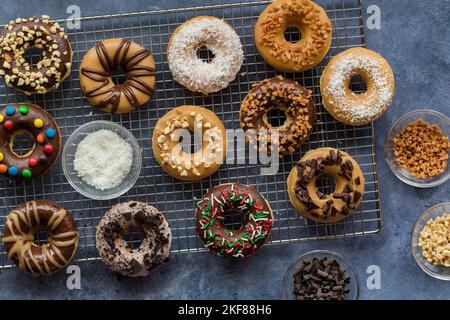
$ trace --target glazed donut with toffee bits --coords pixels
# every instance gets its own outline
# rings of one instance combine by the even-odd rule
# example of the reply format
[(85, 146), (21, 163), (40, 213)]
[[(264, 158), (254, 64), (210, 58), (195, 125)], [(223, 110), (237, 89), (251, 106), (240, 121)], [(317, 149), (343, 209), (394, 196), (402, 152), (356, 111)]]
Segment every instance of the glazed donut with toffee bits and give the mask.
[[(0, 74), (4, 77), (6, 85), (14, 88), (28, 95), (33, 94), (44, 94), (58, 88), (63, 80), (70, 75), (73, 54), (69, 40), (67, 35), (57, 22), (50, 22), (48, 16), (42, 16), (42, 18), (18, 18), (14, 21), (11, 21), (0, 35)], [(24, 58), (25, 50), (34, 47), (44, 50), (42, 58), (35, 66), (31, 66)]]
[[(312, 97), (312, 91), (305, 88), (296, 82), (282, 77), (283, 76), (277, 76), (253, 85), (252, 89), (242, 101), (240, 111), (240, 124), (245, 133), (251, 130), (256, 130), (256, 134), (262, 130), (267, 130), (268, 135), (254, 134), (246, 135), (247, 140), (260, 150), (268, 150), (269, 153), (274, 149), (274, 145), (277, 145), (280, 156), (293, 153), (299, 150), (300, 146), (309, 139), (315, 123), (315, 106)], [(267, 113), (273, 109), (278, 109), (284, 112), (286, 119), (282, 126), (274, 127), (269, 123)], [(269, 138), (275, 128), (279, 134), (279, 139)]]
[[(164, 262), (168, 260), (171, 246), (171, 231), (166, 217), (154, 207), (148, 204), (137, 201), (129, 201), (131, 202), (115, 204), (103, 217), (97, 227), (96, 236), (96, 247), (104, 263), (113, 271), (121, 274), (125, 276), (136, 277), (148, 275), (151, 271)], [(144, 238), (138, 249), (131, 249), (123, 238), (124, 233), (129, 229), (134, 227), (140, 229)]]
[[(197, 232), (207, 248), (212, 252), (220, 256), (231, 256), (241, 258), (248, 257), (265, 243), (271, 232), (273, 221), (273, 214), (267, 199), (259, 193), (255, 187), (242, 184), (232, 183), (217, 186), (209, 189), (197, 205), (196, 212), (196, 228)], [(228, 228), (224, 225), (225, 219), (225, 215), (234, 213), (238, 212), (243, 215), (243, 222), (241, 227), (237, 230)]]
[[(41, 108), (36, 105), (27, 103), (10, 105), (0, 110), (0, 174), (8, 177), (20, 179), (29, 179), (44, 174), (53, 164), (58, 158), (62, 145), (61, 138), (61, 134), (57, 124), (51, 115)], [(14, 140), (16, 136), (21, 134), (29, 134), (33, 136), (34, 140), (34, 145), (26, 154), (20, 155), (14, 151)]]
[[(171, 110), (158, 120), (153, 133), (152, 144), (152, 149), (157, 161), (166, 172), (172, 176), (181, 180), (192, 181), (204, 179), (219, 170), (225, 160), (227, 144), (225, 127), (220, 120), (212, 111), (198, 106), (186, 105)], [(201, 149), (194, 153), (187, 152), (185, 147), (180, 143), (180, 136), (184, 133), (183, 129), (192, 133), (200, 139)]]
[[(90, 104), (103, 111), (118, 114), (125, 113), (148, 102), (154, 93), (155, 85), (155, 62), (149, 50), (130, 40), (119, 38), (114, 38), (97, 42), (95, 46), (88, 51), (84, 57), (80, 66), (80, 81), (82, 89)], [(120, 84), (115, 84), (112, 78), (113, 73), (120, 67), (125, 71), (127, 77), (124, 83)]]
[[(340, 150), (332, 148), (319, 148), (306, 153), (291, 171), (287, 183), (288, 192), (290, 200), (294, 207), (299, 211), (307, 218), (317, 222), (334, 222), (342, 220), (352, 214), (355, 209), (359, 207), (364, 194), (364, 185), (365, 181), (364, 176), (357, 162), (348, 154)], [(327, 195), (321, 193), (316, 186), (316, 181), (325, 175), (330, 175), (335, 181), (335, 190), (331, 193)]]
[[(276, 69), (285, 72), (301, 72), (310, 69), (322, 61), (330, 48), (332, 39), (332, 25), (324, 9), (312, 1), (308, 0), (276, 0), (263, 11), (257, 20), (254, 32), (254, 37), (256, 46), (259, 52), (265, 61)], [(301, 40), (295, 43), (287, 41), (283, 33), (290, 27), (294, 27), (298, 29), (301, 34)]]
[[(175, 30), (170, 39), (167, 48), (167, 56), (169, 67), (175, 80), (182, 85), (191, 91), (206, 94), (217, 92), (227, 87), (236, 77), (242, 65), (244, 56), (242, 46), (239, 37), (233, 28), (223, 20), (212, 16), (200, 16), (191, 19), (182, 24)], [(212, 52), (213, 56), (212, 60), (208, 62), (201, 60), (197, 55), (198, 49), (204, 46)]]
[[(34, 276), (45, 275), (49, 275), (67, 266), (75, 255), (78, 246), (79, 236), (76, 225), (72, 216), (67, 210), (60, 205), (48, 200), (38, 200), (27, 202), (10, 212), (6, 219), (2, 240), (9, 258), (17, 264), (20, 269), (30, 273)], [(35, 235), (38, 229), (46, 229), (48, 233), (48, 238), (47, 243), (38, 246), (35, 242)]]
[[(389, 64), (381, 55), (373, 51), (363, 48), (351, 48), (333, 57), (324, 70), (320, 80), (320, 87), (325, 108), (328, 110), (335, 119), (349, 125), (364, 125), (374, 121), (381, 117), (388, 109), (392, 102), (395, 86), (395, 81), (393, 73)], [(360, 76), (366, 84), (367, 90), (362, 93), (355, 93), (350, 88), (350, 82), (354, 76)]]

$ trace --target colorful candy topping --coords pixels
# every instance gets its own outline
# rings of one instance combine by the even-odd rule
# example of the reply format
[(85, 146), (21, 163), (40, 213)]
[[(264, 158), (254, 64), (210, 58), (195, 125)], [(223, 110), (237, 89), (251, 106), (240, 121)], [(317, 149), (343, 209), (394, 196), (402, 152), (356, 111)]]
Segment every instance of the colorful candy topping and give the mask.
[(18, 174), (18, 170), (17, 167), (13, 166), (10, 166), (8, 169), (8, 171), (9, 175), (14, 176), (16, 176)]
[(44, 149), (44, 153), (49, 154), (51, 154), (53, 151), (53, 147), (50, 145), (45, 145), (43, 151)]
[(19, 107), (19, 110), (21, 114), (25, 115), (27, 114), (29, 110), (28, 106), (23, 105)]
[(14, 115), (15, 111), (15, 108), (11, 106), (8, 106), (6, 109), (6, 113), (9, 117), (10, 116)]
[(0, 152), (0, 162), (3, 161), (4, 157), (4, 154)]
[(13, 122), (11, 120), (7, 120), (4, 124), (4, 128), (7, 130), (12, 130), (12, 129), (14, 126)]
[(37, 128), (41, 128), (44, 124), (43, 120), (39, 118), (38, 118), (34, 120), (34, 126)]
[(28, 179), (32, 177), (32, 174), (30, 170), (26, 169), (25, 168), (22, 172), (22, 177), (26, 179)]
[(54, 138), (56, 135), (56, 130), (53, 128), (48, 128), (46, 131), (46, 136), (49, 138)]
[(8, 169), (6, 165), (2, 164), (0, 166), (0, 173), (4, 174), (5, 173), (6, 173)]
[(31, 167), (36, 167), (39, 163), (39, 161), (35, 158), (30, 158), (28, 161), (28, 165)]
[(39, 134), (36, 138), (36, 141), (40, 144), (44, 143), (44, 138), (43, 136)]
[(4, 116), (2, 115), (0, 115), (0, 122), (1, 124), (4, 120)]

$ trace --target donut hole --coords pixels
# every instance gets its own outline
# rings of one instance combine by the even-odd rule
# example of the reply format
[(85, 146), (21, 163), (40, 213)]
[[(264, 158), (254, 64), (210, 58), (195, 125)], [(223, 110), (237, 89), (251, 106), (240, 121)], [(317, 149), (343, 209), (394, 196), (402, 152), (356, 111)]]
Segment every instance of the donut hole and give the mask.
[(39, 48), (35, 46), (34, 46), (27, 48), (23, 56), (27, 64), (31, 67), (37, 67), (37, 65), (43, 58), (45, 54), (45, 52), (43, 48)]
[(111, 73), (112, 80), (115, 85), (122, 85), (127, 79), (127, 74), (125, 70), (121, 67), (119, 66), (118, 68)]
[(224, 225), (227, 229), (236, 230), (237, 230), (241, 229), (244, 224), (245, 218), (244, 220), (244, 215), (241, 210), (240, 210), (236, 208), (228, 208), (224, 210)]
[(43, 227), (37, 227), (34, 232), (34, 239), (33, 243), (38, 246), (40, 246), (44, 245), (48, 243), (49, 235), (49, 234), (47, 229)]
[(141, 245), (143, 241), (144, 237), (143, 233), (141, 229), (137, 227), (131, 227), (124, 231), (122, 235), (122, 239), (126, 242), (128, 248), (133, 251), (138, 249)]
[(189, 154), (193, 154), (200, 151), (202, 148), (202, 141), (201, 137), (197, 137), (197, 139), (195, 139), (194, 133), (190, 131), (189, 130), (190, 135), (188, 137), (185, 133), (185, 135), (180, 135), (178, 139), (179, 144), (180, 143), (182, 151), (185, 153)]
[(202, 45), (204, 46), (200, 46), (197, 50), (197, 57), (204, 62), (209, 63), (213, 60), (215, 56), (213, 52), (206, 46)]
[(291, 27), (286, 28), (284, 32), (284, 36), (285, 40), (291, 43), (296, 43), (300, 41), (302, 37), (301, 32), (299, 28), (294, 26), (289, 26)]
[(15, 154), (20, 157), (24, 157), (30, 154), (34, 150), (35, 144), (35, 139), (33, 135), (29, 131), (23, 130), (22, 130), (15, 132), (16, 133), (12, 135), (10, 147), (11, 145), (11, 151)]
[(326, 173), (319, 175), (316, 179), (316, 186), (318, 193), (319, 199), (321, 195), (329, 195), (334, 192), (335, 192), (336, 184), (335, 178), (330, 175)]
[(357, 94), (361, 94), (366, 92), (367, 90), (367, 84), (363, 77), (359, 75), (356, 75), (352, 76), (349, 82), (349, 88), (353, 93)]
[(278, 108), (273, 108), (266, 112), (267, 122), (267, 123), (271, 125), (273, 127), (278, 127), (283, 126), (286, 121), (287, 117), (285, 112), (282, 110)]

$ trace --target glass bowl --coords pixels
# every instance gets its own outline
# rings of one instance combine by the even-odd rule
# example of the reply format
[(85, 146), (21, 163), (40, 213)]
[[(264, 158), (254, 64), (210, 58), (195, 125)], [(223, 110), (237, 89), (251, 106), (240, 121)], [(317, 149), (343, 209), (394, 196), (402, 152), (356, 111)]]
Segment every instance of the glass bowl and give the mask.
[(420, 215), (412, 231), (411, 238), (411, 245), (412, 253), (417, 263), (422, 270), (429, 275), (437, 279), (443, 280), (450, 281), (450, 267), (435, 265), (427, 261), (426, 259), (422, 254), (422, 249), (418, 246), (419, 238), (420, 234), (428, 220), (437, 218), (445, 213), (450, 213), (450, 202), (449, 202), (436, 205), (427, 210)]
[(438, 125), (444, 134), (448, 137), (450, 137), (450, 118), (439, 112), (427, 109), (423, 109), (410, 112), (402, 116), (394, 122), (388, 132), (384, 147), (387, 163), (394, 174), (402, 181), (415, 187), (425, 188), (437, 186), (447, 181), (450, 177), (450, 164), (447, 165), (444, 173), (430, 178), (422, 179), (417, 178), (397, 163), (393, 150), (393, 140), (402, 129), (406, 125), (416, 120), (421, 119), (429, 123)]
[(356, 271), (350, 262), (340, 255), (338, 253), (326, 250), (316, 250), (305, 253), (293, 261), (288, 268), (284, 275), (282, 283), (282, 299), (287, 300), (295, 300), (295, 297), (293, 293), (294, 287), (294, 275), (299, 269), (302, 265), (303, 262), (309, 261), (316, 257), (317, 258), (322, 258), (326, 257), (329, 259), (335, 259), (346, 272), (346, 273), (350, 278), (350, 282), (347, 288), (349, 292), (346, 296), (346, 300), (357, 300), (359, 296), (359, 279), (357, 275)]
[[(74, 131), (67, 140), (64, 146), (62, 154), (62, 165), (65, 176), (72, 187), (81, 194), (89, 198), (97, 200), (107, 200), (115, 198), (127, 192), (136, 182), (140, 173), (142, 165), (142, 155), (140, 147), (136, 139), (127, 129), (120, 125), (113, 122), (100, 120), (87, 123), (83, 125)], [(102, 129), (106, 129), (114, 132), (130, 144), (133, 154), (133, 160), (129, 172), (122, 182), (112, 188), (104, 190), (100, 190), (86, 183), (77, 173), (74, 168), (74, 162), (75, 154), (78, 144), (89, 134)]]

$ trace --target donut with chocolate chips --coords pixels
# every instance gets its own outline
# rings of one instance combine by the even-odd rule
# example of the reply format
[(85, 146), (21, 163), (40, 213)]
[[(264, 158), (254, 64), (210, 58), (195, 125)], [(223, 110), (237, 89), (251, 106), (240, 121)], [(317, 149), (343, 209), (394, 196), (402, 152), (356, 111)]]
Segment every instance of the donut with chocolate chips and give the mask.
[[(280, 156), (293, 153), (299, 150), (300, 146), (309, 139), (315, 123), (315, 106), (312, 97), (312, 91), (305, 88), (293, 80), (286, 79), (281, 76), (277, 76), (253, 85), (252, 89), (242, 101), (240, 111), (240, 120), (241, 128), (247, 133), (246, 138), (248, 142), (261, 151), (273, 152), (277, 146)], [(275, 108), (285, 113), (286, 118), (285, 122), (279, 126), (274, 126), (269, 122), (268, 113)], [(273, 134), (274, 130), (278, 130), (278, 140)], [(254, 135), (250, 132), (254, 129)], [(261, 132), (267, 132), (267, 134), (261, 134)]]
[[(6, 28), (0, 35), (0, 74), (4, 77), (6, 85), (14, 88), (28, 95), (33, 94), (44, 94), (58, 88), (63, 80), (70, 75), (73, 54), (69, 40), (67, 35), (57, 22), (50, 22), (48, 15), (41, 18), (32, 17), (28, 18), (18, 18), (8, 24)], [(41, 60), (34, 66), (30, 65), (24, 58), (25, 50), (35, 47), (43, 50), (43, 55)]]
[[(96, 229), (96, 247), (104, 263), (112, 270), (125, 276), (135, 277), (148, 275), (151, 271), (164, 262), (168, 260), (171, 246), (171, 231), (165, 215), (149, 204), (137, 201), (131, 201), (126, 203), (119, 203), (114, 206), (104, 215)], [(142, 242), (138, 248), (133, 250), (123, 238), (124, 233), (131, 228), (136, 228), (140, 230), (143, 236)]]
[[(357, 162), (348, 154), (340, 150), (332, 148), (319, 148), (308, 152), (301, 158), (291, 171), (287, 181), (288, 192), (290, 200), (294, 207), (307, 218), (317, 222), (335, 222), (343, 219), (349, 216), (360, 206), (364, 193), (364, 185), (365, 181), (364, 176)], [(317, 180), (325, 175), (330, 175), (335, 181), (335, 188), (331, 194), (324, 194), (319, 191), (317, 187)]]

